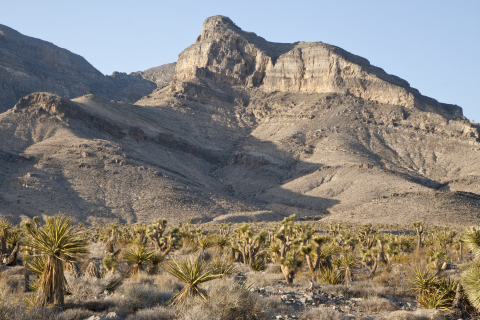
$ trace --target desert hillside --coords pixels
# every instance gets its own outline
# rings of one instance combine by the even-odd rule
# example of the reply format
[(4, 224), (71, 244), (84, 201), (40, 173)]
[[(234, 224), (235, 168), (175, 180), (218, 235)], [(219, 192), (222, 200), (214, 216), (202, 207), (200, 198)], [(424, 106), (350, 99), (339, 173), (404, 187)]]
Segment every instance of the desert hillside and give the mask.
[[(477, 160), (480, 151), (478, 126), (463, 117), (461, 107), (441, 103), (423, 95), (403, 80), (371, 65), (367, 60), (332, 45), (319, 42), (271, 43), (251, 32), (243, 31), (228, 18), (217, 15), (206, 20), (195, 43), (180, 53), (177, 63), (128, 75), (103, 76), (82, 58), (60, 48), (44, 56), (69, 69), (79, 68), (82, 79), (68, 75), (54, 80), (62, 87), (43, 85), (56, 73), (40, 59), (20, 58), (5, 62), (0, 57), (0, 82), (4, 83), (0, 110), (8, 110), (0, 115), (0, 214), (14, 221), (64, 211), (83, 222), (94, 224), (117, 222), (149, 222), (161, 217), (173, 221), (216, 221), (277, 220), (294, 213), (301, 219), (347, 220), (353, 222), (398, 223), (403, 224), (424, 219), (432, 224), (464, 226), (479, 223), (478, 208), (480, 201), (480, 166)], [(21, 38), (29, 48), (46, 47), (43, 42), (20, 35), (2, 25), (0, 52), (16, 52)], [(34, 77), (20, 64), (27, 60), (45, 75), (32, 82), (20, 79)], [(28, 88), (18, 92), (9, 87), (16, 79)], [(70, 95), (61, 90), (71, 90), (73, 82), (79, 89)], [(116, 85), (117, 78), (130, 85)]]

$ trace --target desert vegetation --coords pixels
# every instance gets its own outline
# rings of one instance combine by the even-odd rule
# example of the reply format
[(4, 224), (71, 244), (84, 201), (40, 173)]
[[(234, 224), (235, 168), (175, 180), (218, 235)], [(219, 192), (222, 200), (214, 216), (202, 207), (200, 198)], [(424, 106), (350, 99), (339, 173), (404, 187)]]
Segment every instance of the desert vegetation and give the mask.
[(480, 308), (480, 230), (474, 227), (466, 230), (456, 230), (431, 226), (419, 221), (409, 226), (391, 225), (354, 225), (346, 223), (325, 224), (320, 221), (297, 222), (294, 214), (280, 222), (229, 224), (194, 224), (190, 221), (173, 225), (162, 219), (150, 224), (88, 226), (75, 222), (65, 214), (37, 219), (16, 226), (5, 220), (0, 221), (0, 239), (2, 254), (0, 277), (0, 319), (86, 319), (93, 316), (120, 319), (412, 319), (464, 319), (476, 317)]

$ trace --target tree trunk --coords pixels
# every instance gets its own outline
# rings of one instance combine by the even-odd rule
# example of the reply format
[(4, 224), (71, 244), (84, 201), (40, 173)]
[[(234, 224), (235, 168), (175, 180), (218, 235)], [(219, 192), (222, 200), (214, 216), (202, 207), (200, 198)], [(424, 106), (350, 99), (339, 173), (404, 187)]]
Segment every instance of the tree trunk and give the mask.
[(16, 265), (16, 263), (19, 247), (19, 245), (18, 242), (16, 246), (10, 255), (7, 259), (7, 261), (6, 265), (8, 266), (12, 266)]
[(369, 278), (372, 278), (376, 270), (377, 266), (377, 259), (375, 259), (372, 267), (370, 271)]
[(288, 267), (281, 265), (281, 268), (282, 272), (284, 275), (286, 282), (287, 285), (291, 285), (293, 282), (295, 274), (293, 269), (292, 271), (289, 267)]

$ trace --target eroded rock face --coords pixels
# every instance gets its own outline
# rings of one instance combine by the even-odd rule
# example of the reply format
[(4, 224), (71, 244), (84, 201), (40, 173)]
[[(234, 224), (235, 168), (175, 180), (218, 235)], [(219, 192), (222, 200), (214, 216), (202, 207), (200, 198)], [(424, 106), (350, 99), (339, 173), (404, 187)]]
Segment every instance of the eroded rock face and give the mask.
[(243, 31), (228, 18), (221, 16), (215, 16), (207, 19), (196, 42), (179, 55), (174, 78), (181, 81), (197, 77), (202, 77), (229, 84), (249, 87), (258, 86), (267, 91), (279, 91), (351, 94), (362, 99), (423, 110), (432, 110), (450, 118), (458, 118), (462, 116), (461, 108), (452, 105), (440, 104), (436, 100), (424, 97), (415, 89), (411, 88), (407, 81), (386, 73), (380, 68), (372, 66), (367, 59), (352, 54), (340, 48), (320, 42), (298, 42), (293, 44), (271, 43), (253, 33)]

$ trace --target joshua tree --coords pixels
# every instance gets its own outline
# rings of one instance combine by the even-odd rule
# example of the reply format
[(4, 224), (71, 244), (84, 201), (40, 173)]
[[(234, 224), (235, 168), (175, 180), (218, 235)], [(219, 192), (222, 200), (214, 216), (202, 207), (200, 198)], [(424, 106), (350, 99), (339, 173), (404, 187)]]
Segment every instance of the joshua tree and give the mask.
[(69, 217), (61, 215), (57, 217), (48, 217), (45, 226), (34, 227), (31, 225), (27, 225), (26, 230), (29, 236), (26, 241), (26, 245), (34, 250), (37, 253), (32, 257), (42, 260), (44, 264), (44, 268), (40, 275), (39, 282), (38, 294), (36, 302), (38, 306), (42, 307), (51, 303), (62, 306), (64, 303), (64, 294), (66, 290), (67, 284), (64, 274), (64, 262), (76, 262), (79, 257), (87, 252), (87, 243), (83, 234), (73, 223)]
[(418, 221), (418, 222), (413, 223), (413, 227), (414, 227), (417, 233), (417, 252), (422, 246), (422, 236), (425, 231), (426, 231), (426, 227), (425, 227), (423, 222), (422, 221)]
[(373, 229), (371, 224), (366, 224), (361, 227), (358, 233), (358, 237), (363, 246), (367, 248), (367, 249), (371, 249), (375, 243), (377, 231)]
[(372, 278), (377, 268), (378, 262), (378, 256), (379, 252), (377, 248), (373, 248), (369, 250), (366, 250), (362, 248), (360, 251), (362, 256), (362, 264), (369, 268), (370, 271), (369, 278)]
[(267, 238), (267, 233), (261, 232), (256, 236), (254, 236), (252, 228), (249, 224), (245, 223), (240, 227), (234, 231), (238, 236), (239, 239), (236, 243), (238, 250), (241, 252), (244, 264), (249, 264), (257, 258), (255, 257), (262, 255), (265, 251), (261, 249)]
[(327, 241), (326, 237), (322, 236), (316, 236), (311, 239), (311, 243), (305, 246), (301, 247), (301, 251), (304, 255), (306, 259), (308, 267), (312, 273), (312, 280), (316, 282), (316, 275), (320, 267), (322, 266), (321, 263), (322, 260), (327, 260), (328, 256), (322, 253), (321, 250), (322, 245), (326, 243)]
[(347, 284), (353, 281), (353, 276), (352, 269), (357, 263), (357, 257), (352, 253), (348, 252), (341, 257), (340, 262), (340, 267), (343, 272), (344, 270), (344, 280)]
[(7, 239), (10, 235), (10, 232), (12, 227), (9, 221), (5, 220), (1, 220), (3, 221), (0, 221), (0, 243), (1, 249), (0, 247), (1, 252), (1, 256), (2, 256), (8, 253), (7, 250), (6, 244)]
[(102, 262), (106, 270), (112, 275), (118, 266), (118, 264), (113, 253), (110, 253), (109, 255), (102, 260)]
[(296, 217), (295, 215), (291, 215), (290, 217), (286, 218), (282, 221), (282, 226), (275, 236), (277, 243), (271, 245), (269, 250), (273, 253), (273, 257), (277, 263), (279, 263), (287, 284), (291, 284), (299, 268), (303, 263), (303, 259), (299, 258), (301, 254), (300, 249), (300, 240), (295, 238), (295, 234), (293, 225)]

